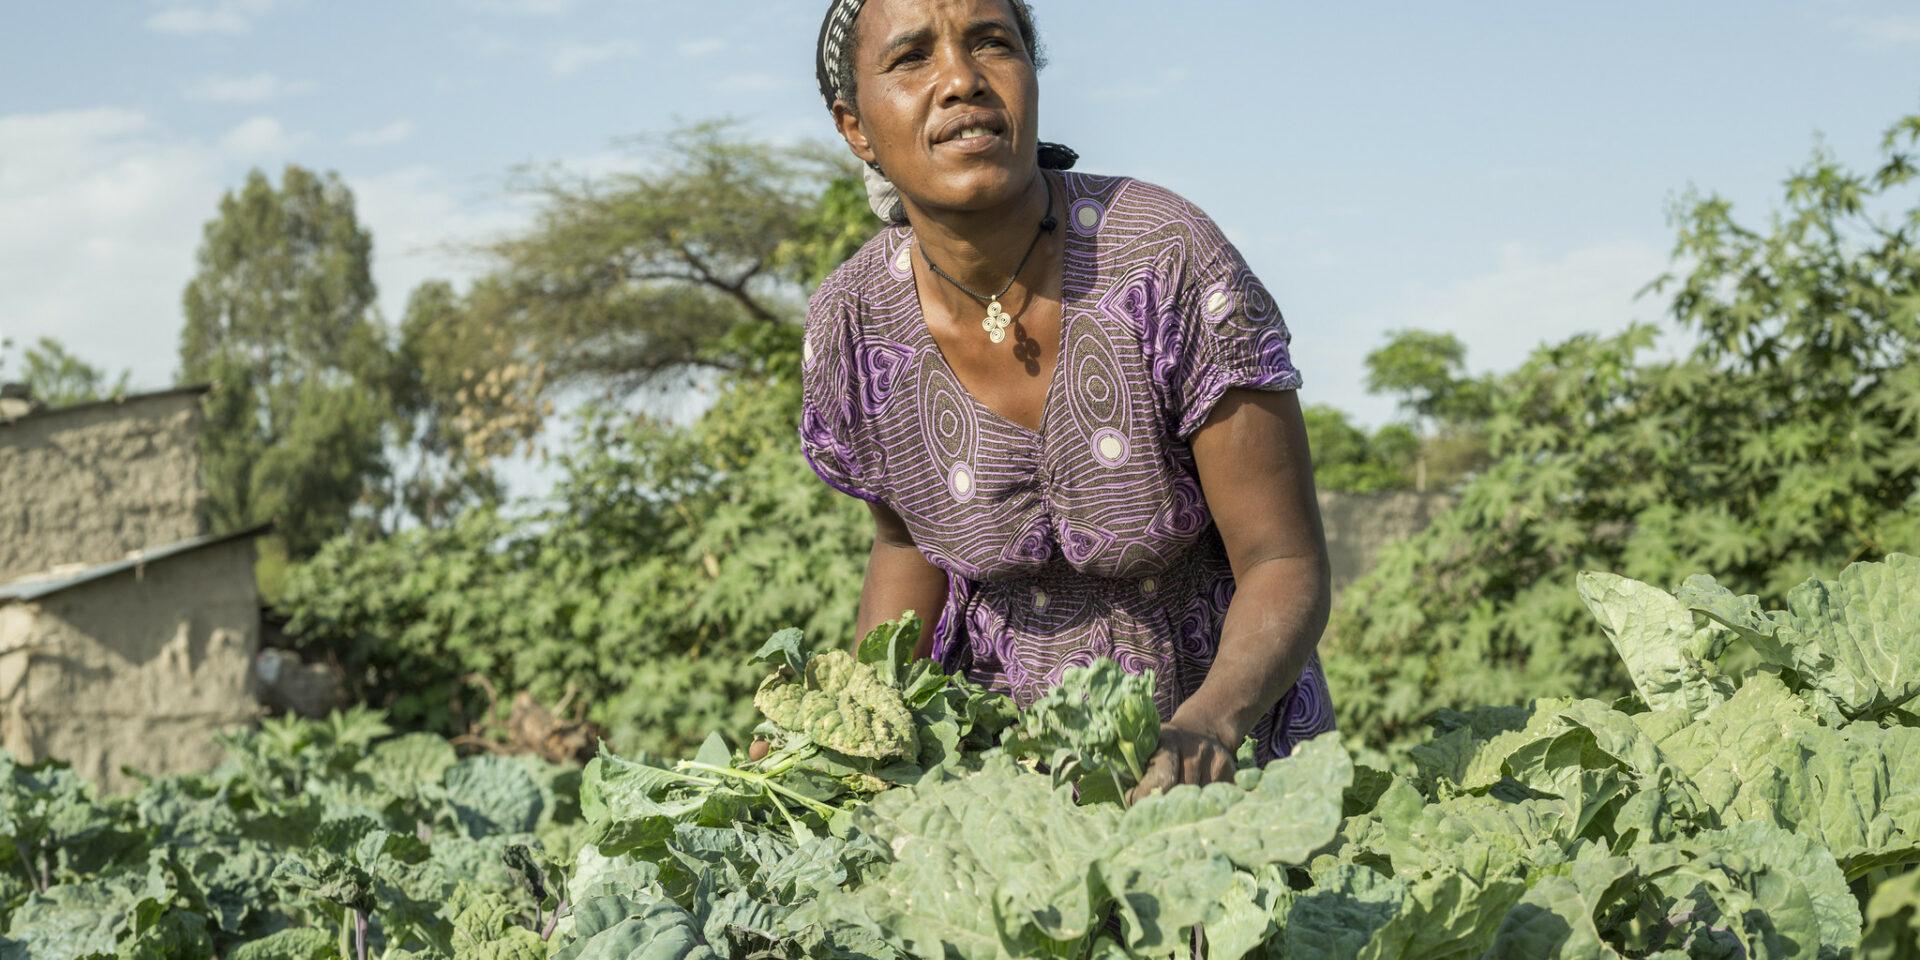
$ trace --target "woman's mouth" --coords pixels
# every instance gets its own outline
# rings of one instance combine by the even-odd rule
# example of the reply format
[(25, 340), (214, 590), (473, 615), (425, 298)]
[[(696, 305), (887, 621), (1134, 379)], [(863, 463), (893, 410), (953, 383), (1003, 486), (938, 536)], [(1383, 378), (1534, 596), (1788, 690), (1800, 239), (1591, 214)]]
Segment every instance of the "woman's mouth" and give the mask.
[(985, 127), (968, 127), (939, 145), (970, 153), (982, 152), (998, 146), (1003, 140), (999, 134)]
[(946, 147), (961, 153), (978, 153), (995, 149), (1004, 142), (1004, 127), (990, 114), (977, 112), (969, 116), (958, 117), (942, 127), (935, 139), (935, 146)]

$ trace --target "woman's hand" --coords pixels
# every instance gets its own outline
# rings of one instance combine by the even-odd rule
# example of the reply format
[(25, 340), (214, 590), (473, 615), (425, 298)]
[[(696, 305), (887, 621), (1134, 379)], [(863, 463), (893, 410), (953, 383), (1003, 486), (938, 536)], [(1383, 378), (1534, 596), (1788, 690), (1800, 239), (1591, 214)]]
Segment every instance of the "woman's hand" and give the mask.
[(1236, 736), (1229, 726), (1206, 716), (1190, 715), (1181, 709), (1160, 729), (1159, 744), (1140, 781), (1127, 795), (1129, 805), (1148, 795), (1185, 783), (1200, 785), (1220, 781), (1230, 781), (1235, 777), (1237, 744), (1243, 736)]

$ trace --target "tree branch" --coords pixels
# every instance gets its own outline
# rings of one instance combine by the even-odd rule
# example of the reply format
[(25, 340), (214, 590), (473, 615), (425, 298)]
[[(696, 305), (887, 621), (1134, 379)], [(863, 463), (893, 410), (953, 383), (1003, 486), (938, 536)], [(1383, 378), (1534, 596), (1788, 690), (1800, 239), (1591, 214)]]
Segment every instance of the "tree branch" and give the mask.
[(769, 324), (778, 322), (779, 318), (753, 298), (745, 289), (747, 281), (762, 269), (762, 262), (758, 261), (740, 280), (730, 283), (720, 278), (696, 255), (683, 242), (675, 241), (674, 245), (699, 277), (700, 281), (727, 294), (741, 305), (754, 319)]

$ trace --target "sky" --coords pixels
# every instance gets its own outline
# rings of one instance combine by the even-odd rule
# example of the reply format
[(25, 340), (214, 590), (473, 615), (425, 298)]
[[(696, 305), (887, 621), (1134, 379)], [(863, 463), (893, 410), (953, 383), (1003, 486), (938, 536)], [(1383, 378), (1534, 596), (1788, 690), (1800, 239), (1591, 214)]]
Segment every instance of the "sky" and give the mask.
[[(1292, 0), (1032, 0), (1050, 62), (1041, 75), (1041, 135), (1079, 150), (1081, 171), (1141, 177), (1179, 192), (1213, 215), (1275, 296), (1292, 331), (1304, 402), (1338, 405), (1369, 425), (1394, 417), (1394, 401), (1365, 392), (1363, 356), (1399, 328), (1451, 331), (1466, 343), (1473, 372), (1510, 369), (1541, 343), (1663, 319), (1662, 301), (1634, 293), (1670, 266), (1672, 204), (1690, 190), (1727, 197), (1740, 221), (1764, 228), (1785, 179), (1820, 147), (1860, 170), (1875, 162), (1885, 128), (1920, 108), (1920, 4), (1887, 0), (1672, 0), (1305, 3)], [(512, 169), (527, 164), (601, 174), (644, 162), (634, 140), (692, 120), (731, 116), (749, 133), (785, 143), (833, 135), (812, 78), (812, 47), (825, 0), (329, 0), (0, 0), (0, 335), (22, 343), (53, 335), (85, 359), (155, 388), (172, 383), (185, 287), (203, 224), (252, 167), (277, 175), (288, 161), (342, 175), (372, 236), (381, 311), (396, 321), (413, 285), (435, 276), (464, 284), (486, 266), (464, 248), (528, 223), (529, 202), (509, 189)]]

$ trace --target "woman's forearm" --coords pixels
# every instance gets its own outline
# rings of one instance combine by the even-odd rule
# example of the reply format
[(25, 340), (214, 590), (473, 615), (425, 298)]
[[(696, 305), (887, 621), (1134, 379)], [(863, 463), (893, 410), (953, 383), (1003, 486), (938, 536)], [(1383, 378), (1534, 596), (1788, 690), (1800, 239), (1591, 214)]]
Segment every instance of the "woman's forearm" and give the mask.
[(870, 552), (857, 619), (856, 640), (878, 625), (911, 610), (918, 614), (922, 623), (921, 638), (916, 647), (916, 656), (930, 656), (934, 627), (946, 598), (947, 584), (944, 572), (930, 563), (915, 545), (890, 543), (876, 536)]
[(1227, 612), (1213, 662), (1202, 685), (1176, 712), (1175, 718), (1200, 726), (1231, 744), (1238, 744), (1261, 718), (1298, 679), (1309, 660), (1326, 625), (1330, 605), (1328, 571), (1324, 556), (1278, 557), (1253, 565), (1241, 573)]

